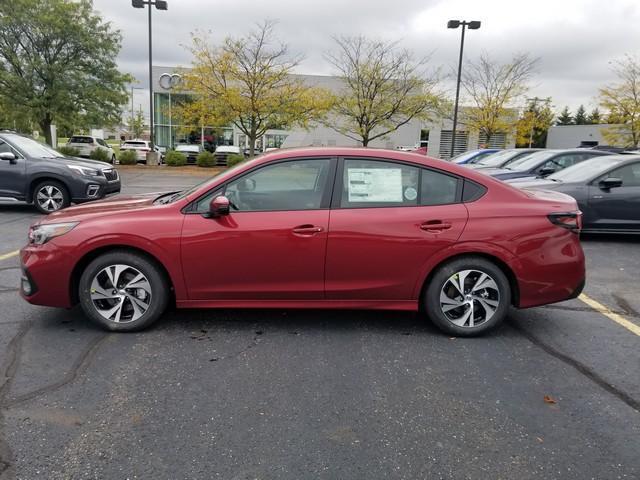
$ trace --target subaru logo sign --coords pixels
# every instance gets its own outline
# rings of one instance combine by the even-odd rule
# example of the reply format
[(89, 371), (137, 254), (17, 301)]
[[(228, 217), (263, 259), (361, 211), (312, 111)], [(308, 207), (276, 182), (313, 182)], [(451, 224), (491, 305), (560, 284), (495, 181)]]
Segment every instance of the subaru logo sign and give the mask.
[(168, 90), (175, 88), (181, 84), (182, 80), (181, 75), (177, 74), (163, 73), (159, 78), (159, 84), (163, 89)]

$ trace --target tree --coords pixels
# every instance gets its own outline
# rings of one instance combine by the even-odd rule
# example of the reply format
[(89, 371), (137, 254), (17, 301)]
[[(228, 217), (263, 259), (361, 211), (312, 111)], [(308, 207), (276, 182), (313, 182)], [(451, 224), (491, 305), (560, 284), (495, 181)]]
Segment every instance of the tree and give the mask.
[(562, 126), (565, 125), (572, 125), (574, 124), (574, 120), (567, 106), (565, 106), (558, 117), (556, 123), (556, 125)]
[(119, 72), (115, 62), (120, 46), (121, 37), (119, 31), (112, 29), (111, 25), (94, 12), (91, 0), (14, 0), (0, 2), (0, 95), (7, 105), (26, 110), (43, 131), (47, 142), (51, 144), (50, 126), (54, 123), (80, 123), (100, 125), (117, 123), (120, 119), (120, 108), (127, 98), (125, 87), (130, 77)]
[(553, 124), (554, 118), (550, 97), (542, 99), (537, 97), (528, 100), (527, 106), (518, 120), (516, 131), (516, 145), (520, 147), (529, 147), (544, 148), (546, 144), (546, 139), (549, 127)]
[(591, 112), (588, 116), (587, 119), (587, 124), (598, 124), (602, 123), (602, 117), (598, 108), (596, 106)]
[(320, 117), (328, 109), (329, 95), (325, 91), (305, 84), (301, 79), (293, 75), (293, 70), (302, 59), (289, 54), (288, 46), (275, 40), (273, 31), (274, 23), (266, 21), (244, 37), (227, 37), (220, 47), (210, 45), (207, 38), (194, 35), (191, 50), (194, 57), (192, 70), (183, 77), (183, 88), (196, 94), (194, 101), (185, 103), (179, 113), (183, 118), (196, 124), (217, 126), (232, 123), (248, 137), (250, 156), (254, 155), (255, 142), (270, 128), (287, 128), (293, 125), (307, 126), (310, 121)]
[(130, 115), (128, 119), (128, 128), (131, 135), (135, 138), (140, 138), (144, 132), (144, 115), (140, 110), (133, 115)]
[(605, 86), (599, 90), (599, 103), (601, 107), (609, 112), (608, 122), (617, 124), (603, 130), (603, 137), (612, 145), (637, 148), (640, 141), (640, 64), (637, 58), (627, 56), (622, 60), (614, 62), (613, 70), (617, 77), (617, 82)]
[(476, 62), (469, 62), (462, 74), (461, 85), (472, 106), (462, 111), (462, 121), (469, 129), (477, 131), (484, 136), (487, 145), (494, 134), (511, 131), (516, 122), (510, 113), (509, 108), (529, 90), (529, 83), (538, 63), (538, 59), (532, 58), (527, 54), (517, 54), (509, 62), (501, 64), (493, 60), (486, 54), (482, 54)]
[(587, 124), (587, 118), (586, 111), (583, 105), (581, 104), (578, 108), (574, 117), (574, 121), (575, 125), (583, 125)]
[(409, 51), (398, 47), (398, 43), (367, 39), (364, 35), (353, 37), (334, 37), (337, 49), (325, 55), (327, 60), (335, 67), (337, 75), (342, 79), (343, 87), (336, 95), (332, 110), (333, 116), (327, 126), (348, 137), (359, 142), (366, 147), (372, 141), (386, 136), (414, 119), (426, 120), (442, 106), (443, 99), (435, 90), (438, 80), (435, 76), (428, 76), (424, 70), (426, 60), (414, 60)]

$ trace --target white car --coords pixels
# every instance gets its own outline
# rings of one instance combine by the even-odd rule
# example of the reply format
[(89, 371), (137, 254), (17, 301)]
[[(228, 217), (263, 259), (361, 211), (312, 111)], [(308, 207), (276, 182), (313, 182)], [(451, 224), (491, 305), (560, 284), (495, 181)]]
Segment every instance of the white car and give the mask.
[(216, 148), (214, 155), (216, 160), (216, 166), (227, 166), (227, 159), (229, 155), (233, 154), (240, 155), (244, 155), (239, 146), (225, 145), (221, 145)]
[(116, 164), (116, 156), (114, 150), (101, 138), (91, 136), (79, 135), (75, 135), (70, 137), (66, 145), (67, 147), (71, 147), (79, 151), (78, 157), (89, 157), (94, 150), (98, 149), (102, 149), (106, 150), (109, 156), (109, 159), (112, 164)]
[(175, 151), (183, 153), (187, 159), (187, 163), (195, 164), (198, 156), (203, 150), (202, 146), (198, 144), (179, 144), (175, 146)]
[[(145, 140), (136, 139), (126, 141), (121, 144), (120, 151), (130, 150), (136, 152), (137, 156), (137, 162), (146, 162), (146, 157), (147, 153), (151, 151), (150, 142)], [(153, 149), (160, 154), (160, 161), (162, 162), (164, 158), (164, 154), (162, 154), (157, 146)]]

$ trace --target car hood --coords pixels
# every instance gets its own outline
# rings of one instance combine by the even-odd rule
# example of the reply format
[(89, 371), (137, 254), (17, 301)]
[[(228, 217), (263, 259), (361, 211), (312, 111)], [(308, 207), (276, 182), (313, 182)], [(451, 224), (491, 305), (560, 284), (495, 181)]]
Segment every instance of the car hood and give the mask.
[(135, 195), (119, 195), (108, 199), (90, 202), (66, 208), (57, 212), (53, 213), (42, 219), (41, 224), (77, 221), (88, 219), (94, 217), (116, 214), (148, 208), (153, 206), (153, 200), (165, 192), (157, 192)]
[(105, 162), (98, 161), (89, 159), (83, 159), (75, 157), (57, 157), (53, 158), (47, 158), (46, 160), (48, 161), (70, 165), (80, 166), (85, 167), (99, 169), (99, 170), (112, 169), (113, 166)]

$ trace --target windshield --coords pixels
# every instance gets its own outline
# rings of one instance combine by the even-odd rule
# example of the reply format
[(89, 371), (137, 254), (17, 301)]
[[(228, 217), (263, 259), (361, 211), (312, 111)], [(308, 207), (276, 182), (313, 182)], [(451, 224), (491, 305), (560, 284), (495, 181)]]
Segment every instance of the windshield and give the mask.
[(205, 186), (206, 184), (214, 182), (222, 173), (234, 173), (238, 169), (242, 168), (246, 165), (246, 161), (241, 162), (230, 168), (222, 171), (207, 179), (195, 185), (188, 189), (170, 194), (166, 193), (156, 198), (155, 202), (162, 203), (170, 203), (179, 200), (188, 196), (199, 189)]
[(513, 157), (519, 155), (521, 152), (514, 151), (504, 150), (506, 151), (497, 152), (490, 154), (483, 158), (477, 163), (480, 165), (494, 167), (498, 167), (502, 165)]
[(593, 158), (568, 167), (547, 177), (547, 178), (555, 181), (568, 182), (582, 182), (598, 176), (610, 168), (613, 167), (628, 157), (612, 156), (602, 156)]
[(538, 166), (541, 163), (557, 154), (557, 151), (539, 151), (524, 156), (508, 164), (505, 168), (510, 170), (521, 171), (527, 171)]
[(39, 158), (64, 158), (64, 156), (55, 150), (46, 145), (40, 143), (32, 139), (18, 135), (12, 134), (6, 134), (5, 137), (9, 142), (28, 156)]
[(467, 152), (457, 155), (450, 160), (454, 163), (460, 163), (464, 162), (478, 154), (478, 150), (473, 150), (471, 151)]

